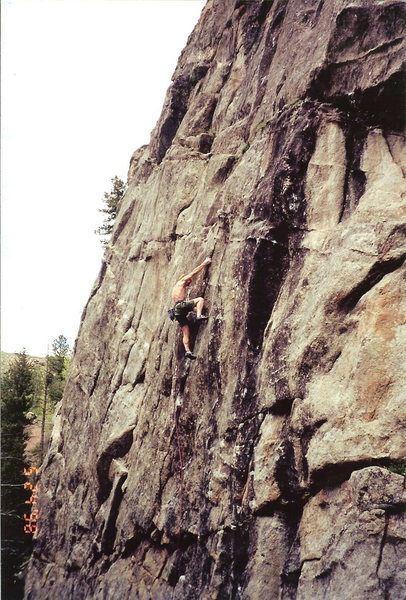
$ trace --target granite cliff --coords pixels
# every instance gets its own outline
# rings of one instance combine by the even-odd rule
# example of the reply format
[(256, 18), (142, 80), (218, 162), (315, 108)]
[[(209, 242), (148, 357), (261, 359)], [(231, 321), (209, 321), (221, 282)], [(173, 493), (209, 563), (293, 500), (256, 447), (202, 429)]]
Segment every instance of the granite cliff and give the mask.
[[(401, 1), (345, 0), (209, 0), (181, 56), (150, 144), (136, 151), (130, 163), (128, 185), (102, 267), (84, 311), (70, 376), (41, 473), (40, 523), (26, 582), (26, 600), (82, 599), (400, 600), (406, 596), (405, 485), (401, 472), (405, 459), (404, 344), (405, 172), (402, 64), (405, 7)], [(209, 316), (207, 324), (191, 323), (197, 361), (185, 360), (178, 327), (167, 318), (171, 287), (179, 274), (190, 270), (208, 254), (213, 264), (194, 283), (190, 296), (204, 295)]]

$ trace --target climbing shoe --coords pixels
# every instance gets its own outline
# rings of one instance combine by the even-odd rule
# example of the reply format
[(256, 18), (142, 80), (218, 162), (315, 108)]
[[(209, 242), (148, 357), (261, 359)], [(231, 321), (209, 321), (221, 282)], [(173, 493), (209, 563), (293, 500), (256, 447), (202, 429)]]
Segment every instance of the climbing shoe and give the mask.
[(185, 355), (185, 357), (191, 359), (191, 360), (195, 360), (197, 357), (190, 352), (186, 352)]
[(202, 316), (196, 317), (196, 321), (204, 321), (208, 320), (209, 317), (204, 315), (200, 315)]

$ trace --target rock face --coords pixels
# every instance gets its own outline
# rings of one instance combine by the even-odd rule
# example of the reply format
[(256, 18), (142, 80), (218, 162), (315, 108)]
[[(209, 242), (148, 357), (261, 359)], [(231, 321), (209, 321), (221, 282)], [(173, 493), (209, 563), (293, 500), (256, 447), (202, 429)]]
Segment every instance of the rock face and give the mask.
[[(131, 159), (128, 190), (121, 204), (111, 243), (84, 313), (72, 368), (41, 475), (40, 525), (26, 583), (26, 600), (81, 599), (399, 600), (406, 596), (404, 477), (396, 472), (406, 460), (405, 431), (404, 314), (405, 203), (402, 72), (404, 5), (401, 1), (354, 0), (277, 0), (271, 1), (209, 0), (180, 60), (149, 146), (139, 149)], [(210, 319), (204, 325), (191, 324), (197, 361), (185, 360), (178, 327), (167, 318), (172, 284), (209, 254), (214, 262), (193, 284), (190, 297), (204, 295)]]

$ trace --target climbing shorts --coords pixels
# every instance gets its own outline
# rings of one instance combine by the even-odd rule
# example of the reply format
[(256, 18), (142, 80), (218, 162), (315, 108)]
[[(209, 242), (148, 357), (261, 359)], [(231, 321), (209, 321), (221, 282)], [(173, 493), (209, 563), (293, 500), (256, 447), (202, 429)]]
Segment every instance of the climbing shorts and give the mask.
[(176, 319), (181, 327), (188, 324), (187, 316), (189, 312), (193, 310), (195, 303), (192, 301), (177, 301), (173, 307), (173, 311), (175, 319)]

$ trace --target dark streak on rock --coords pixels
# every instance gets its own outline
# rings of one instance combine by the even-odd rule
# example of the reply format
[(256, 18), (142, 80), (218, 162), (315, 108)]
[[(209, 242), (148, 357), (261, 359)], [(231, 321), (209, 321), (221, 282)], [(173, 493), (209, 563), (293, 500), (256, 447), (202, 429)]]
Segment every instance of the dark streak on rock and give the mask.
[(187, 111), (189, 99), (192, 91), (196, 85), (206, 74), (208, 70), (208, 65), (196, 65), (189, 76), (181, 75), (173, 83), (169, 91), (167, 99), (167, 105), (162, 119), (159, 123), (153, 146), (153, 155), (159, 164), (162, 161), (174, 138)]
[(269, 319), (280, 290), (288, 266), (287, 247), (287, 233), (283, 228), (272, 232), (272, 239), (264, 239), (258, 240), (254, 251), (251, 280), (249, 286), (249, 293), (247, 317), (247, 330), (248, 338), (255, 352), (259, 352), (262, 345), (264, 331)]
[(378, 578), (379, 584), (379, 585), (382, 589), (382, 583), (379, 577), (379, 570), (381, 565), (383, 553), (384, 548), (387, 540), (387, 536), (389, 524), (389, 520), (388, 515), (389, 514), (385, 513), (385, 525), (384, 530), (382, 536), (377, 564), (376, 570), (376, 574)]
[(128, 476), (128, 472), (122, 472), (119, 477), (114, 490), (114, 496), (112, 500), (107, 520), (104, 529), (101, 542), (101, 548), (103, 553), (110, 554), (113, 552), (117, 531), (115, 524), (118, 516), (119, 509), (124, 493), (122, 487), (124, 482)]
[(347, 217), (353, 212), (365, 190), (366, 180), (366, 175), (360, 168), (360, 162), (365, 142), (368, 132), (366, 128), (351, 122), (352, 123), (347, 125), (346, 146), (346, 171), (343, 194), (344, 198), (341, 214), (339, 220), (341, 221)]
[(286, 520), (288, 539), (290, 546), (281, 575), (281, 600), (295, 600), (301, 570), (300, 553), (300, 542), (298, 532), (299, 525), (302, 513), (302, 508), (298, 507), (294, 511), (292, 506), (291, 512), (286, 514)]
[(97, 384), (101, 369), (101, 364), (98, 368), (94, 377), (93, 383), (90, 389), (89, 393), (89, 397), (91, 397), (93, 394)]
[[(275, 468), (275, 477), (282, 495), (282, 498), (288, 502), (297, 502), (300, 497), (299, 486), (299, 480), (295, 465), (295, 461), (293, 445), (287, 434), (283, 432), (282, 434), (283, 438), (280, 455), (277, 460)], [(284, 425), (284, 429), (285, 431), (288, 425)]]
[(398, 257), (375, 263), (365, 277), (354, 289), (338, 302), (338, 309), (343, 312), (347, 313), (353, 310), (362, 297), (381, 281), (385, 275), (393, 272), (402, 266), (406, 257), (406, 253)]
[(134, 425), (132, 425), (121, 434), (112, 440), (101, 454), (97, 462), (96, 467), (99, 485), (99, 488), (97, 496), (99, 503), (102, 504), (108, 497), (111, 491), (112, 483), (108, 477), (111, 461), (116, 458), (120, 458), (126, 455), (129, 451), (133, 442), (133, 433)]

